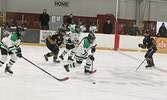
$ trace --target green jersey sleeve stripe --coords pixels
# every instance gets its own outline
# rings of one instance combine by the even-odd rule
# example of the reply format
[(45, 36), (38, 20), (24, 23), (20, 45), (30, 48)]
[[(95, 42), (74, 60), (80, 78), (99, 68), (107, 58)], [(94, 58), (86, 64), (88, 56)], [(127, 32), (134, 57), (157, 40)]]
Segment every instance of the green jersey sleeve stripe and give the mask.
[(1, 43), (0, 44), (0, 45), (6, 48), (7, 48), (7, 46)]
[(11, 49), (9, 49), (9, 51), (13, 51), (17, 49), (15, 48)]

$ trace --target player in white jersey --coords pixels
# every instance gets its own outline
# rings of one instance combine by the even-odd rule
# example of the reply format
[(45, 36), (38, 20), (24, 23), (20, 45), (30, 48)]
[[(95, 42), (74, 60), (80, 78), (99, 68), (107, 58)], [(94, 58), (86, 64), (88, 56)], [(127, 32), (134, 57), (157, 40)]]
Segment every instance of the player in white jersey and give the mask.
[(68, 26), (68, 30), (73, 31), (71, 30), (75, 30), (76, 25), (73, 20), (72, 23)]
[(80, 27), (78, 24), (75, 28), (75, 30), (73, 30), (68, 33), (67, 34), (64, 38), (64, 43), (66, 46), (66, 48), (59, 57), (61, 60), (64, 60), (64, 56), (71, 50), (71, 51), (68, 57), (68, 60), (73, 61), (75, 60), (72, 58), (75, 53), (76, 48), (74, 47), (79, 44), (80, 29)]
[(80, 28), (81, 32), (86, 32), (86, 25), (84, 25), (84, 22), (80, 22)]
[(93, 22), (91, 26), (90, 24), (89, 31), (90, 32), (96, 33), (97, 31), (97, 25), (96, 27), (95, 22)]
[(20, 27), (17, 27), (16, 29), (16, 33), (13, 33), (8, 36), (9, 37), (4, 37), (1, 41), (0, 45), (1, 47), (1, 54), (0, 67), (2, 67), (3, 63), (4, 65), (7, 60), (8, 56), (8, 54), (11, 58), (7, 64), (6, 65), (5, 72), (7, 72), (11, 74), (13, 74), (13, 70), (12, 72), (11, 68), (15, 62), (16, 62), (18, 57), (21, 58), (22, 56), (20, 45), (19, 45), (22, 39), (22, 37), (24, 33), (24, 28)]
[(80, 67), (84, 59), (85, 61), (86, 59), (86, 65), (84, 67), (85, 71), (84, 69), (85, 73), (92, 73), (92, 71), (93, 71), (91, 67), (92, 67), (92, 63), (95, 59), (93, 55), (92, 54), (88, 54), (89, 49), (91, 48), (91, 53), (94, 53), (96, 49), (95, 45), (94, 47), (93, 44), (94, 42), (96, 37), (95, 37), (94, 33), (89, 33), (89, 35), (87, 37), (83, 38), (78, 47), (76, 51), (76, 53), (74, 57), (75, 59), (75, 61), (71, 64), (64, 65), (65, 70), (68, 72), (70, 71), (70, 68)]

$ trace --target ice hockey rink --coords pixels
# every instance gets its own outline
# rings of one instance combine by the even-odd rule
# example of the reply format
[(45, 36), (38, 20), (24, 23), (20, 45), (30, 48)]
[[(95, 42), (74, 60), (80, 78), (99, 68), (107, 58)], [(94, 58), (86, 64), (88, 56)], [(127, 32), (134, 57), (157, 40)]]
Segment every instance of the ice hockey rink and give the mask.
[[(71, 69), (71, 72), (67, 73), (63, 67), (63, 65), (67, 63), (67, 61), (63, 61), (59, 64), (54, 64), (51, 57), (48, 62), (44, 61), (43, 55), (49, 51), (46, 47), (36, 46), (22, 46), (23, 56), (25, 57), (49, 72), (58, 78), (62, 78), (68, 76), (70, 79), (64, 82), (60, 82), (54, 79), (46, 74), (23, 59), (19, 59), (13, 67), (14, 74), (12, 76), (4, 73), (4, 65), (0, 70), (0, 100), (167, 100), (167, 62), (166, 64), (167, 54), (160, 54), (156, 53), (154, 56), (156, 68), (150, 69), (146, 69), (143, 67), (147, 64), (145, 62), (137, 72), (134, 71), (144, 58), (144, 53), (138, 52), (130, 52), (98, 50), (96, 51), (95, 55), (94, 55), (96, 59), (94, 63), (94, 69), (98, 69), (96, 73), (91, 75), (84, 75), (83, 70), (84, 62), (81, 68), (75, 68)], [(63, 48), (59, 51), (62, 52)], [(97, 84), (93, 84), (94, 81)]]

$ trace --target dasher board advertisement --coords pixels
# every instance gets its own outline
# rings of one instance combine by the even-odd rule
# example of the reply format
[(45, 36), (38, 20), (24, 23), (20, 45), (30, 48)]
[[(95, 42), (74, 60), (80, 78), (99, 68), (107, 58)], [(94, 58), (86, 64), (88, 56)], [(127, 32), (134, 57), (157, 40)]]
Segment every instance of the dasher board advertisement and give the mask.
[(43, 44), (45, 44), (45, 41), (47, 37), (56, 33), (56, 31), (52, 31), (44, 30), (40, 30), (40, 42), (38, 43)]

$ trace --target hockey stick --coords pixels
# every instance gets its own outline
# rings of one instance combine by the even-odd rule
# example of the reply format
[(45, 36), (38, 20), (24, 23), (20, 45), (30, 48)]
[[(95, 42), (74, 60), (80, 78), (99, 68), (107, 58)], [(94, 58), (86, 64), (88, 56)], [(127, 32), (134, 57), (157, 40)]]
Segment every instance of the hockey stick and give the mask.
[(54, 76), (45, 70), (40, 67), (29, 60), (24, 57), (21, 57), (33, 65), (47, 74), (53, 78), (59, 81), (65, 81), (69, 79), (69, 77), (67, 77), (60, 79)]
[[(92, 67), (91, 71), (93, 72), (93, 59), (92, 62)], [(94, 53), (92, 53), (92, 56), (94, 56)], [(98, 44), (95, 44), (95, 48), (97, 45)]]
[(154, 51), (152, 50), (149, 54), (142, 62), (138, 67), (137, 66), (136, 72), (144, 62), (148, 57), (149, 55), (150, 57), (150, 54)]

